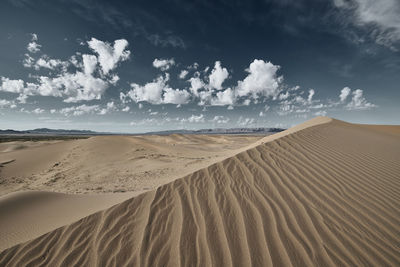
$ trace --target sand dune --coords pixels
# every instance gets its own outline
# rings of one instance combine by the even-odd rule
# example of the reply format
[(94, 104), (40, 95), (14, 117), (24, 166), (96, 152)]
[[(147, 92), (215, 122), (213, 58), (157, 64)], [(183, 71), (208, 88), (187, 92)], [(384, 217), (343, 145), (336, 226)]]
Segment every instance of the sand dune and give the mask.
[(45, 234), (40, 237), (0, 252), (0, 266), (46, 265), (51, 266), (294, 266), (398, 266), (400, 262), (400, 140), (397, 127), (393, 129), (378, 130), (326, 118), (317, 118), (295, 128), (261, 140), (246, 150), (170, 183)]
[(17, 244), (37, 237), (67, 224), (69, 224), (98, 211), (103, 210), (130, 198), (138, 194), (133, 192), (95, 195), (72, 195), (50, 192), (29, 191), (25, 192), (11, 193), (4, 196), (0, 197), (0, 212), (1, 216), (0, 225), (0, 251)]
[(169, 136), (98, 136), (87, 139), (49, 142), (13, 142), (0, 144), (0, 195), (22, 190), (52, 191), (66, 193), (104, 193), (126, 191), (138, 191), (154, 189), (159, 186), (221, 160), (236, 153), (237, 149), (247, 146), (262, 138), (262, 136), (180, 135), (173, 135)]
[(13, 142), (0, 144), (0, 172), (1, 184), (0, 195), (13, 191), (8, 191), (8, 187), (11, 186), (17, 187), (22, 184), (27, 182), (27, 178), (31, 179), (35, 174), (51, 168), (54, 164), (65, 156), (71, 148), (73, 141), (59, 142), (61, 141), (45, 142), (26, 142)]

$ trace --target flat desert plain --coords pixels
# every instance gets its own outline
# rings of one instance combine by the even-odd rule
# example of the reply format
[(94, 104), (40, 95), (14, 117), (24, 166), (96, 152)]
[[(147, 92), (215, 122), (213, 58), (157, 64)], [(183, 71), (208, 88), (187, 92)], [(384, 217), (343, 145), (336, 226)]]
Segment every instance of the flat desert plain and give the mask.
[(264, 137), (244, 136), (208, 136), (186, 135), (125, 137), (117, 136), (95, 137), (83, 140), (45, 142), (38, 144), (5, 143), (0, 146), (1, 179), (0, 190), (0, 266), (400, 266), (400, 126), (357, 125), (325, 117), (318, 117), (283, 132)]

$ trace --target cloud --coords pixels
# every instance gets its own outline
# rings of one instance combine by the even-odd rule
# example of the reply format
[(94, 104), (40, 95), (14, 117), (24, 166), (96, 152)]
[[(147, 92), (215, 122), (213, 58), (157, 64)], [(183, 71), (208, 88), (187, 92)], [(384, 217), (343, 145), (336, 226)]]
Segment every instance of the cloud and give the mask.
[(234, 91), (230, 88), (228, 88), (223, 91), (220, 91), (216, 93), (216, 96), (211, 99), (211, 105), (215, 106), (219, 106), (232, 105), (235, 103), (235, 96)]
[(64, 100), (64, 102), (76, 102), (84, 100), (87, 101), (96, 99), (100, 99), (102, 95), (108, 86), (108, 82), (98, 78), (79, 72), (73, 73), (75, 74), (67, 73), (54, 78), (43, 76), (38, 77), (38, 84), (28, 83), (24, 91), (21, 95), (25, 97), (31, 95), (51, 96), (56, 97), (67, 96)]
[(238, 125), (244, 127), (246, 127), (255, 123), (255, 119), (253, 118), (244, 118), (241, 116), (240, 116), (237, 122)]
[(255, 59), (246, 70), (249, 74), (243, 81), (239, 81), (236, 90), (237, 95), (241, 97), (245, 96), (249, 96), (253, 98), (253, 99), (257, 99), (261, 96), (268, 97), (275, 97), (279, 92), (279, 87), (283, 80), (282, 76), (277, 77), (277, 72), (280, 67), (271, 63), (272, 62), (266, 62), (262, 60)]
[(225, 124), (229, 122), (230, 120), (229, 118), (222, 116), (216, 115), (218, 116), (214, 116), (214, 118), (208, 121), (211, 122), (219, 124)]
[[(50, 70), (49, 76), (30, 74), (30, 77), (37, 80), (34, 82), (25, 82), (21, 79), (15, 80), (11, 80), (2, 76), (2, 83), (0, 90), (19, 94), (18, 99), (20, 102), (25, 103), (28, 96), (39, 95), (43, 96), (64, 97), (64, 102), (74, 102), (96, 100), (100, 99), (107, 88), (111, 85), (115, 85), (119, 79), (118, 75), (109, 72), (115, 69), (119, 62), (129, 59), (130, 51), (126, 49), (128, 43), (125, 39), (115, 40), (113, 47), (108, 43), (92, 38), (87, 44), (99, 56), (86, 54), (81, 56), (81, 61), (79, 58), (80, 52), (72, 56), (69, 60), (65, 61), (58, 59), (52, 59), (43, 54), (36, 62), (30, 55), (26, 54), (23, 63), (24, 67), (32, 67), (36, 70), (43, 68)], [(75, 67), (75, 72), (68, 72), (69, 67)]]
[(314, 89), (310, 89), (309, 92), (309, 94), (307, 100), (308, 103), (312, 103), (312, 99), (315, 93), (315, 90)]
[[(140, 102), (145, 101), (154, 104), (162, 104), (171, 103), (179, 105), (188, 103), (193, 100), (199, 105), (206, 106), (230, 106), (231, 109), (236, 104), (245, 105), (250, 105), (251, 102), (257, 103), (263, 99), (272, 97), (274, 100), (279, 96), (281, 100), (289, 97), (289, 90), (285, 94), (279, 94), (285, 86), (283, 86), (283, 76), (277, 76), (278, 66), (266, 61), (260, 60), (254, 60), (246, 71), (248, 74), (243, 81), (238, 81), (237, 86), (231, 87), (224, 87), (224, 81), (229, 77), (229, 73), (227, 69), (222, 67), (220, 60), (215, 62), (214, 67), (208, 76), (206, 71), (195, 71), (192, 77), (186, 81), (190, 83), (188, 90), (173, 89), (167, 84), (169, 77), (168, 72), (165, 76), (160, 76), (156, 79), (143, 85), (135, 83), (131, 83), (131, 90), (125, 94), (121, 94), (121, 101), (125, 102), (128, 95), (134, 102)], [(156, 59), (152, 62), (154, 67), (166, 70), (176, 62), (172, 59)], [(188, 74), (188, 69), (196, 69), (200, 66), (195, 62), (179, 74), (178, 78), (184, 79)], [(310, 89), (309, 101), (312, 102), (314, 90)], [(299, 89), (296, 87), (289, 89), (292, 91)], [(306, 101), (302, 97), (302, 101)]]
[(185, 78), (189, 72), (186, 70), (182, 70), (179, 75), (179, 77), (178, 75), (179, 79), (185, 79)]
[(45, 110), (41, 108), (37, 108), (33, 110), (32, 109), (32, 113), (37, 114), (41, 114), (45, 112)]
[(24, 90), (24, 81), (20, 79), (15, 80), (11, 80), (11, 79), (5, 77), (1, 77), (2, 85), (1, 83), (0, 91), (15, 93), (21, 94)]
[(228, 78), (229, 74), (226, 68), (222, 68), (221, 66), (221, 62), (216, 60), (215, 65), (209, 76), (209, 86), (218, 90), (221, 90), (222, 88), (222, 83)]
[(363, 95), (363, 90), (359, 89), (355, 90), (352, 92), (351, 88), (347, 87), (344, 87), (340, 92), (339, 99), (340, 97), (340, 101), (333, 104), (333, 105), (337, 106), (341, 104), (345, 104), (345, 103), (347, 99), (350, 95), (351, 94), (352, 96), (350, 102), (344, 107), (348, 110), (365, 110), (377, 107), (376, 105), (368, 102)]
[[(64, 70), (69, 66), (70, 62), (66, 62), (59, 59), (53, 59), (49, 58), (46, 54), (42, 55), (39, 59), (35, 61), (35, 59), (28, 53), (25, 54), (25, 58), (23, 61), (23, 66), (28, 68), (32, 68), (32, 67), (37, 70), (41, 69), (39, 68), (44, 68), (48, 69), (53, 70), (58, 67), (62, 67)], [(40, 49), (41, 45), (40, 45), (35, 42), (39, 39), (38, 38), (36, 34), (32, 34), (32, 41), (28, 44), (27, 48), (29, 52), (34, 53), (36, 53), (40, 51)]]
[(103, 74), (107, 74), (116, 67), (118, 63), (129, 59), (130, 55), (130, 51), (125, 49), (128, 45), (128, 41), (124, 39), (115, 40), (112, 47), (110, 43), (101, 41), (95, 38), (91, 38), (91, 40), (87, 42), (89, 46), (94, 52), (98, 54), (98, 60), (102, 70)]
[(351, 91), (352, 90), (348, 87), (344, 87), (341, 91), (339, 96), (340, 100), (340, 102), (343, 102), (341, 103), (345, 102), (345, 101), (349, 95)]
[(36, 53), (40, 51), (41, 45), (36, 42), (38, 39), (37, 34), (33, 33), (32, 35), (31, 33), (31, 41), (27, 46), (27, 50), (32, 53)]
[(347, 107), (348, 110), (365, 110), (370, 109), (376, 107), (376, 105), (368, 102), (367, 101), (363, 96), (363, 90), (359, 89), (357, 89), (351, 94), (353, 95), (350, 103), (348, 103), (346, 107)]
[(163, 76), (159, 76), (159, 77), (151, 82), (147, 83), (143, 86), (140, 85), (135, 83), (131, 83), (131, 89), (127, 94), (133, 101), (138, 102), (145, 101), (154, 104), (161, 104), (162, 102), (162, 92), (166, 86), (166, 83), (169, 79)]
[(327, 115), (327, 111), (323, 110), (319, 111), (318, 111), (313, 114), (316, 116), (326, 116)]
[(10, 107), (11, 108), (15, 108), (17, 107), (15, 103), (13, 102), (15, 101), (12, 101), (4, 99), (0, 99), (0, 108)]
[(199, 66), (200, 65), (196, 62), (195, 62), (189, 66), (188, 65), (188, 69), (190, 69), (197, 70)]
[(365, 29), (368, 33), (370, 37), (374, 39), (376, 43), (387, 46), (394, 50), (398, 50), (393, 46), (400, 41), (400, 2), (396, 0), (382, 0), (378, 1), (374, 0), (333, 0), (335, 6), (341, 10), (348, 12), (353, 16), (346, 16), (354, 26)]
[(154, 123), (160, 124), (160, 122), (154, 118), (145, 118), (147, 119), (143, 119), (139, 121), (134, 121), (130, 122), (131, 127), (132, 126), (136, 126), (150, 124), (156, 124)]
[(82, 104), (84, 105), (75, 106), (64, 108), (59, 111), (60, 114), (67, 116), (71, 115), (76, 116), (80, 116), (86, 114), (94, 113), (99, 111), (100, 109), (99, 105), (90, 105)]
[(294, 112), (295, 108), (293, 104), (292, 106), (293, 101), (285, 100), (283, 101), (281, 101), (279, 105), (278, 115), (286, 115), (290, 113)]
[[(340, 92), (339, 99), (340, 97), (340, 101), (332, 101), (328, 100), (314, 99), (316, 92), (314, 89), (309, 89), (307, 99), (302, 96), (306, 92), (302, 91), (296, 90), (296, 92), (291, 94), (287, 99), (280, 101), (276, 111), (278, 115), (282, 116), (292, 114), (299, 114), (295, 116), (304, 116), (308, 113), (318, 116), (325, 116), (329, 110), (326, 109), (335, 109), (337, 108), (349, 110), (366, 110), (371, 109), (377, 107), (376, 105), (371, 103), (367, 101), (363, 95), (363, 90), (359, 89), (353, 91), (348, 87), (344, 87)], [(352, 96), (350, 102), (346, 102), (350, 95)]]
[(178, 104), (176, 105), (186, 104), (189, 102), (190, 94), (186, 90), (182, 90), (169, 88), (165, 88), (163, 98), (164, 96), (163, 103), (168, 104)]
[(157, 46), (168, 47), (168, 46), (176, 48), (186, 48), (186, 45), (184, 41), (180, 37), (173, 35), (162, 36), (158, 34), (151, 34), (146, 36), (146, 37), (153, 45)]
[(27, 68), (30, 68), (34, 66), (35, 62), (34, 58), (32, 57), (27, 53), (25, 55), (25, 59), (23, 61), (23, 66)]
[[(299, 90), (298, 86), (294, 91), (293, 88), (289, 89), (292, 93), (288, 95), (288, 92), (285, 93), (285, 97), (280, 97), (284, 94), (279, 95), (278, 100), (280, 100), (278, 107), (277, 114), (281, 116), (290, 114), (295, 113), (307, 113), (317, 109), (325, 108), (327, 106), (318, 102), (322, 101), (318, 99), (314, 100), (314, 96), (316, 92), (314, 89), (309, 89), (307, 99), (302, 96), (305, 92)], [(266, 106), (266, 110), (268, 110), (270, 106)]]
[(47, 58), (48, 57), (40, 57), (33, 66), (36, 70), (39, 70), (41, 68), (46, 68), (52, 70), (60, 66), (65, 66), (69, 64), (60, 60)]
[(188, 118), (187, 119), (183, 119), (183, 122), (188, 121), (186, 122), (195, 123), (204, 123), (205, 121), (204, 115), (202, 114), (198, 115), (194, 115), (194, 114), (192, 115)]
[(189, 102), (190, 94), (186, 90), (172, 89), (167, 83), (169, 79), (169, 75), (165, 73), (165, 76), (160, 76), (151, 82), (147, 83), (142, 86), (135, 83), (131, 83), (131, 90), (126, 93), (126, 95), (135, 102), (140, 102), (144, 101), (148, 102), (152, 104), (175, 104), (179, 105), (181, 104), (185, 104)]
[(190, 90), (193, 95), (197, 97), (199, 96), (199, 90), (205, 87), (205, 83), (198, 77), (193, 77), (189, 79), (191, 86), (190, 85)]
[(158, 58), (154, 59), (153, 64), (154, 67), (159, 69), (163, 71), (169, 70), (171, 66), (175, 65), (175, 62), (173, 58), (169, 59), (156, 59)]
[(99, 78), (94, 77), (90, 75), (79, 71), (75, 73), (65, 73), (58, 77), (52, 78), (44, 76), (39, 77), (40, 83), (38, 87), (38, 91), (40, 95), (49, 96), (54, 96), (58, 97), (64, 95), (68, 96), (63, 102), (71, 102), (88, 101), (97, 99), (101, 99), (102, 95), (108, 87), (110, 83), (110, 81)]
[(84, 73), (87, 75), (91, 75), (95, 70), (98, 63), (98, 60), (96, 56), (95, 55), (91, 55), (85, 54), (83, 55), (82, 56), (83, 63), (84, 69)]
[(23, 61), (23, 66), (27, 68), (34, 68), (35, 70), (39, 70), (43, 68), (50, 70), (54, 70), (60, 67), (60, 71), (64, 71), (65, 72), (70, 64), (72, 64), (71, 61), (63, 61), (59, 59), (52, 59), (46, 55), (42, 55), (38, 60), (36, 60), (28, 54), (25, 54), (25, 57)]
[(108, 102), (105, 108), (103, 108), (97, 113), (100, 115), (104, 115), (112, 111), (118, 110), (117, 109), (113, 101), (109, 102)]
[(280, 99), (278, 100), (284, 100), (288, 98), (289, 96), (289, 92), (288, 90), (285, 94), (281, 93), (278, 98)]

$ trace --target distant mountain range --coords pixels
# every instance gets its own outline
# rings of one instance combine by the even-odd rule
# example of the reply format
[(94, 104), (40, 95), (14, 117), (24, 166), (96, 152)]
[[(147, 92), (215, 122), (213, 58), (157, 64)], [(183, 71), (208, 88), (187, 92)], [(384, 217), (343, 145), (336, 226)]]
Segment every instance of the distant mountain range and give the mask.
[(87, 130), (72, 130), (58, 129), (38, 128), (38, 129), (19, 131), (10, 129), (4, 130), (0, 130), (0, 135), (95, 135), (104, 134), (93, 131)]
[(227, 129), (223, 128), (210, 129), (190, 130), (183, 130), (185, 129), (178, 130), (172, 130), (153, 132), (143, 133), (146, 134), (162, 135), (179, 134), (269, 134), (283, 131), (286, 129), (278, 128), (265, 128), (261, 127), (263, 128), (231, 128)]
[[(182, 129), (178, 130), (172, 130), (151, 132), (141, 133), (144, 135), (159, 135), (182, 134), (261, 134), (270, 134), (282, 131), (285, 129), (277, 128), (231, 128), (229, 129), (217, 128), (215, 129), (186, 130)], [(10, 129), (4, 130), (0, 130), (0, 135), (113, 135), (126, 134), (124, 133), (114, 133), (98, 132), (87, 130), (72, 130), (58, 129), (38, 128), (38, 129), (19, 131)], [(137, 135), (136, 133), (131, 135)]]

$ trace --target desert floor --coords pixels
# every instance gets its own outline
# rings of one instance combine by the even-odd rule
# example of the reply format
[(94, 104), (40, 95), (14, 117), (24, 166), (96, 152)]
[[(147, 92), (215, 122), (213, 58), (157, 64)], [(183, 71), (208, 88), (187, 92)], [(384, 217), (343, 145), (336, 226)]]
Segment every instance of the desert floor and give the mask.
[(233, 154), (239, 149), (252, 144), (264, 136), (226, 135), (181, 135), (175, 134), (168, 136), (98, 136), (87, 139), (62, 141), (16, 142), (0, 143), (0, 196), (12, 192), (24, 190), (52, 191), (66, 193), (94, 193), (140, 191), (152, 189), (223, 159)]
[[(53, 143), (20, 149), (3, 148), (0, 162), (15, 160), (2, 166), (3, 195), (0, 199), (1, 229), (0, 266), (72, 266), (346, 266), (400, 266), (400, 126), (357, 125), (324, 117), (318, 117), (280, 133), (265, 137), (247, 137), (199, 136), (140, 137), (105, 137)], [(72, 193), (97, 192), (118, 192), (105, 194), (63, 194), (42, 191), (53, 191)], [(27, 189), (42, 190), (41, 192), (13, 192)]]

